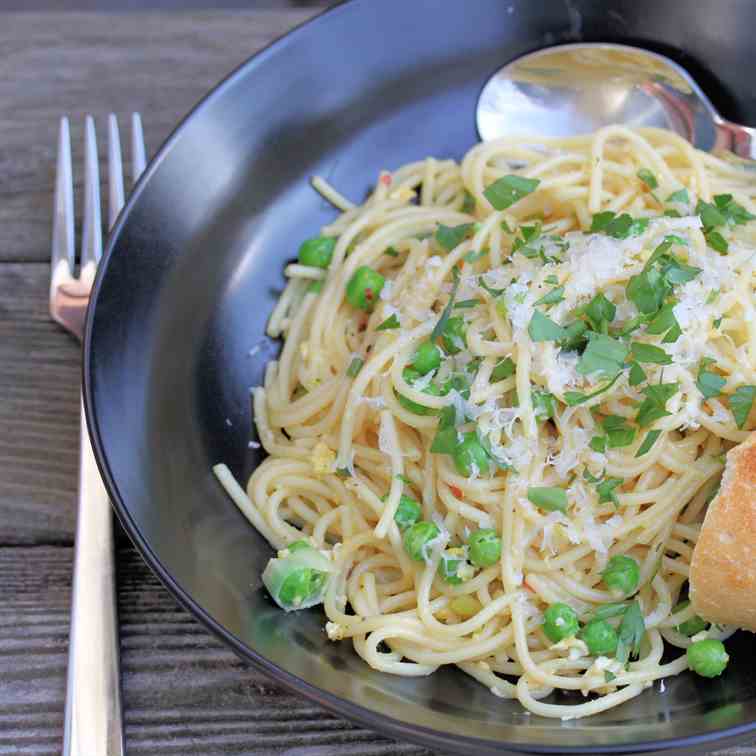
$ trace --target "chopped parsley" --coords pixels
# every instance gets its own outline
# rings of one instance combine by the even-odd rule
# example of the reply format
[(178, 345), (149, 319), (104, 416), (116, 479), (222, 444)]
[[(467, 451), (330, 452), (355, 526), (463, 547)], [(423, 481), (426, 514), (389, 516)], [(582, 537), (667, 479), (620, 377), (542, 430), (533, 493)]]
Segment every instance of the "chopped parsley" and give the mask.
[(602, 232), (614, 238), (620, 239), (624, 239), (642, 234), (647, 229), (649, 222), (649, 218), (639, 218), (635, 219), (627, 213), (623, 213), (618, 215), (612, 211), (604, 211), (594, 215), (590, 229), (591, 233)]
[(619, 639), (614, 658), (625, 666), (631, 656), (638, 658), (640, 651), (640, 647), (645, 631), (644, 619), (638, 601), (633, 601), (624, 612), (618, 632)]
[(634, 453), (636, 457), (641, 457), (651, 451), (651, 447), (656, 443), (656, 439), (661, 435), (661, 431), (657, 429), (648, 432), (643, 440), (643, 443), (638, 447), (638, 451)]
[(534, 305), (551, 305), (556, 304), (564, 300), (564, 294), (565, 286), (560, 286), (553, 289), (535, 302)]
[(526, 196), (534, 192), (540, 183), (540, 179), (533, 179), (510, 174), (502, 177), (486, 188), (483, 193), (486, 198), (496, 211), (500, 211), (506, 209)]
[(539, 310), (535, 310), (528, 325), (528, 332), (531, 340), (535, 342), (558, 341), (564, 337), (565, 333), (564, 329)]
[(662, 430), (656, 429), (648, 432), (635, 455), (636, 458), (645, 455), (654, 445), (661, 433)]
[(632, 342), (631, 347), (632, 356), (637, 363), (667, 365), (672, 364), (672, 357), (663, 349), (657, 346), (640, 342)]
[(497, 382), (513, 376), (516, 368), (514, 361), (510, 357), (506, 357), (496, 364), (492, 372), (490, 382)]
[(346, 375), (352, 378), (354, 378), (358, 375), (364, 364), (364, 360), (359, 357), (354, 357), (350, 363), (346, 371)]
[(696, 385), (704, 397), (704, 399), (709, 399), (720, 395), (722, 390), (727, 380), (707, 368), (716, 362), (710, 358), (704, 358), (701, 362), (698, 374), (696, 381)]
[(456, 226), (450, 227), (440, 223), (435, 233), (435, 239), (445, 250), (450, 251), (457, 247), (472, 231), (474, 227), (474, 223), (467, 223)]
[(641, 168), (636, 174), (639, 179), (651, 190), (658, 188), (658, 182), (655, 176), (649, 169), (645, 168)]
[(742, 429), (747, 421), (756, 395), (756, 386), (752, 385), (743, 385), (738, 387), (734, 393), (730, 397), (730, 408), (738, 428)]
[(689, 204), (690, 200), (687, 188), (683, 188), (672, 193), (667, 197), (666, 202), (678, 202), (682, 203)]
[(454, 281), (450, 297), (438, 321), (434, 327), (429, 340), (432, 343), (436, 343), (442, 337), (445, 326), (450, 317), (457, 291), (460, 284), (460, 278), (456, 268), (453, 268)]
[(554, 395), (546, 391), (539, 389), (533, 389), (531, 393), (531, 399), (534, 410), (535, 417), (540, 421), (554, 418), (556, 413), (556, 404)]
[(396, 315), (397, 314), (392, 314), (385, 320), (381, 324), (376, 327), (376, 331), (400, 329), (400, 323)]
[(609, 378), (613, 378), (622, 370), (629, 351), (627, 345), (622, 342), (603, 334), (592, 334), (585, 350), (578, 361), (576, 369), (579, 374), (584, 375), (597, 374)]
[(642, 390), (645, 397), (639, 408), (636, 421), (640, 427), (646, 427), (661, 418), (672, 414), (666, 410), (666, 402), (674, 396), (679, 391), (679, 384), (675, 383), (671, 383), (665, 384), (661, 383), (647, 386)]

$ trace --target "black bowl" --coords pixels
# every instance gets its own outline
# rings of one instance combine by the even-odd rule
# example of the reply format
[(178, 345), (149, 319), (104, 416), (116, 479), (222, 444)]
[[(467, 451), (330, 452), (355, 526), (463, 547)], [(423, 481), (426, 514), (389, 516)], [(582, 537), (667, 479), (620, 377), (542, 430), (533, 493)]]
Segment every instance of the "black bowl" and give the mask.
[(548, 752), (641, 750), (696, 746), (720, 738), (735, 738), (756, 729), (756, 681), (750, 635), (729, 643), (735, 661), (722, 678), (707, 682), (688, 674), (669, 680), (662, 695), (657, 686), (624, 706), (588, 719), (563, 723), (528, 715), (517, 702), (502, 701), (461, 673), (445, 669), (425, 679), (398, 678), (370, 670), (347, 644), (327, 641), (320, 609), (286, 615), (271, 604), (259, 580), (271, 550), (228, 499), (211, 474), (211, 465), (224, 460), (240, 479), (246, 479), (261, 457), (247, 446), (252, 422), (249, 387), (261, 383), (264, 365), (279, 347), (264, 338), (264, 326), (283, 283), (282, 269), (301, 241), (335, 215), (307, 184), (310, 174), (323, 174), (348, 196), (360, 199), (381, 170), (430, 155), (459, 157), (476, 142), (474, 110), (479, 89), (493, 71), (519, 54), (552, 44), (577, 40), (633, 42), (666, 53), (691, 70), (724, 114), (735, 121), (756, 123), (756, 96), (749, 67), (756, 64), (751, 32), (756, 26), (756, 4), (745, 0), (573, 0), (567, 3), (530, 0), (381, 0), (360, 0), (339, 7), (293, 32), (244, 64), (193, 111), (162, 148), (131, 198), (112, 235), (98, 275), (87, 326), (85, 371), (87, 415), (101, 469), (121, 520), (143, 556), (179, 601), (236, 651), (282, 683), (332, 709), (386, 733), (455, 752), (488, 753), (505, 749)]

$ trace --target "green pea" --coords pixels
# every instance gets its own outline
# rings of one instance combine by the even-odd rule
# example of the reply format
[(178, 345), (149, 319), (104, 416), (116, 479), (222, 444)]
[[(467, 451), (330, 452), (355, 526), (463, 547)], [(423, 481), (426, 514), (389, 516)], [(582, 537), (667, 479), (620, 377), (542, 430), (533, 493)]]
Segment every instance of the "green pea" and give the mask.
[(309, 599), (317, 595), (321, 592), (328, 577), (326, 573), (310, 568), (299, 568), (290, 572), (281, 584), (278, 594), (278, 600), (285, 606), (297, 607)]
[(422, 512), (420, 504), (415, 500), (405, 495), (401, 495), (397, 509), (394, 515), (394, 519), (401, 532), (415, 524), (420, 518)]
[[(699, 615), (695, 615), (676, 626), (675, 630), (684, 635), (690, 637), (706, 629), (707, 624)], [(683, 610), (690, 604), (689, 600), (685, 600), (677, 604), (672, 613), (674, 614)]]
[[(437, 410), (414, 401), (401, 394), (397, 394), (397, 398), (401, 406), (408, 411), (422, 416), (435, 414)], [(420, 373), (416, 370), (411, 368), (404, 368), (403, 375), (405, 381), (411, 385), (416, 380), (420, 377)], [(431, 383), (421, 391), (424, 393), (433, 396), (441, 396), (441, 391), (435, 384)]]
[(356, 271), (348, 283), (346, 289), (346, 299), (354, 306), (368, 312), (372, 310), (378, 299), (385, 282), (385, 278), (381, 274), (367, 266), (361, 266)]
[(563, 603), (557, 603), (549, 605), (544, 614), (544, 621), (542, 627), (544, 632), (553, 643), (557, 643), (562, 640), (573, 636), (578, 632), (579, 628), (578, 616), (574, 609), (568, 605)]
[(462, 317), (452, 317), (447, 320), (442, 332), (442, 336), (444, 347), (446, 352), (452, 355), (457, 354), (467, 347), (466, 334), (467, 325)]
[(438, 568), (438, 573), (444, 582), (453, 585), (457, 585), (463, 583), (465, 579), (464, 575), (466, 562), (464, 556), (463, 549), (453, 548), (442, 552)]
[(330, 264), (334, 249), (336, 245), (336, 238), (319, 236), (305, 241), (300, 245), (298, 254), (299, 262), (304, 265), (322, 268), (327, 268)]
[(476, 566), (483, 568), (491, 566), (500, 561), (502, 547), (501, 540), (494, 529), (479, 529), (471, 534), (467, 542), (470, 561)]
[(618, 555), (611, 558), (608, 563), (602, 574), (604, 582), (613, 594), (619, 596), (626, 596), (631, 594), (637, 589), (640, 578), (640, 569), (638, 564), (633, 558), (622, 555)]
[(429, 544), (437, 538), (440, 533), (439, 529), (434, 523), (426, 521), (419, 521), (412, 525), (405, 531), (403, 539), (404, 547), (411, 559), (415, 561), (422, 562), (428, 561), (430, 557)]
[(607, 656), (613, 655), (616, 651), (618, 640), (617, 631), (605, 620), (591, 620), (580, 632), (579, 636), (585, 643), (591, 655), (598, 656), (600, 655)]
[(488, 454), (480, 443), (475, 432), (471, 431), (464, 434), (462, 442), (458, 444), (453, 453), (453, 458), (456, 468), (460, 475), (467, 477), (471, 477), (476, 467), (478, 473), (484, 475), (488, 473), (490, 466), (490, 460)]
[(720, 640), (712, 639), (705, 639), (691, 644), (688, 648), (686, 654), (690, 668), (699, 675), (709, 678), (719, 676), (727, 666), (729, 658), (724, 645)]
[(437, 346), (429, 341), (421, 343), (413, 356), (412, 365), (420, 374), (424, 375), (439, 367), (441, 360), (441, 351)]
[(318, 294), (322, 291), (324, 283), (322, 280), (317, 280), (310, 283), (307, 288), (306, 293), (314, 293)]

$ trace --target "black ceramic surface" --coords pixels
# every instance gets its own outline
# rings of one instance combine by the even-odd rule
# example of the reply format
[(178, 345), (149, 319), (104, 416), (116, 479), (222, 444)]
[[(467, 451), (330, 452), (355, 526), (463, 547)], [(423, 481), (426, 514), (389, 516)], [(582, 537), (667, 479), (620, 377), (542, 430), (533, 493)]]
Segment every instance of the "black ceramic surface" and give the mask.
[(163, 147), (120, 218), (100, 269), (86, 334), (86, 410), (101, 467), (121, 519), (143, 555), (179, 600), (236, 650), (283, 683), (333, 709), (383, 731), (454, 752), (652, 750), (673, 746), (699, 749), (711, 738), (741, 736), (756, 726), (756, 681), (752, 635), (741, 634), (728, 643), (734, 660), (724, 676), (709, 682), (688, 674), (667, 681), (664, 694), (657, 685), (630, 703), (590, 719), (563, 722), (528, 715), (517, 702), (502, 701), (459, 671), (442, 670), (428, 678), (406, 679), (371, 671), (348, 644), (327, 641), (320, 609), (286, 615), (272, 606), (259, 580), (271, 550), (222, 492), (209, 468), (224, 460), (244, 480), (260, 459), (249, 447), (251, 421), (249, 388), (262, 382), (264, 364), (279, 347), (264, 338), (265, 323), (283, 283), (282, 269), (300, 243), (335, 215), (307, 183), (312, 173), (322, 174), (349, 197), (361, 199), (379, 172), (430, 155), (459, 157), (475, 143), (474, 108), (481, 86), (500, 65), (527, 51), (566, 41), (622, 41), (664, 52), (691, 70), (727, 118), (756, 125), (756, 91), (754, 87), (756, 4), (745, 0), (652, 0), (547, 2), (532, 0), (359, 0), (333, 10), (285, 37), (241, 67), (193, 112)]

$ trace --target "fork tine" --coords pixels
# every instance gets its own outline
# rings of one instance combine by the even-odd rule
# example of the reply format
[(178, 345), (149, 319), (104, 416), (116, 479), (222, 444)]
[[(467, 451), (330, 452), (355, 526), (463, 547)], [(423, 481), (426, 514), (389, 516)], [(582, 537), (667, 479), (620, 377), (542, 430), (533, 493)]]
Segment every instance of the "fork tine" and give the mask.
[(109, 129), (108, 142), (108, 153), (109, 219), (108, 228), (112, 228), (124, 203), (124, 187), (122, 159), (119, 130), (116, 115), (111, 113), (108, 120)]
[(131, 132), (132, 140), (131, 150), (132, 160), (132, 168), (133, 184), (136, 184), (146, 166), (146, 153), (141, 119), (140, 114), (136, 112), (132, 114), (132, 128)]
[(67, 117), (63, 117), (60, 121), (56, 175), (55, 203), (51, 255), (51, 277), (50, 294), (51, 300), (58, 285), (72, 277), (75, 256), (74, 241), (74, 207), (72, 167), (69, 124)]
[(85, 284), (93, 281), (102, 250), (102, 238), (100, 196), (99, 169), (94, 121), (92, 117), (87, 115), (85, 125), (85, 173), (84, 210), (82, 236), (80, 277)]

